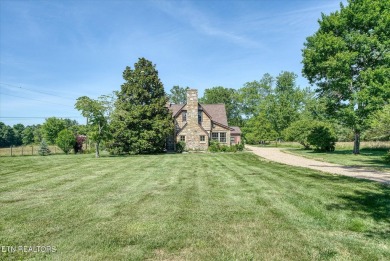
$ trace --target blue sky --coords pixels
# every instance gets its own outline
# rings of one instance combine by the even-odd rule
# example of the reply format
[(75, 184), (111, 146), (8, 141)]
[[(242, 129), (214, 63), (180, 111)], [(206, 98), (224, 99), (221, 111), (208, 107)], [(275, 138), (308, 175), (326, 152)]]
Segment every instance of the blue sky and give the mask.
[(83, 119), (74, 107), (75, 99), (84, 95), (94, 98), (118, 90), (123, 82), (122, 73), (126, 66), (133, 66), (139, 57), (145, 57), (155, 64), (167, 93), (175, 85), (197, 88), (201, 96), (206, 88), (221, 86), (238, 89), (247, 82), (260, 79), (265, 72), (275, 76), (282, 71), (292, 71), (299, 75), (297, 82), (302, 88), (309, 85), (302, 76), (301, 53), (305, 39), (316, 31), (321, 12), (327, 14), (339, 9), (340, 0), (244, 0), (148, 1), (102, 0), (88, 1), (56, 0), (46, 1), (0, 0), (0, 121), (10, 125), (21, 123), (26, 125), (43, 123), (46, 117), (68, 117), (84, 123)]

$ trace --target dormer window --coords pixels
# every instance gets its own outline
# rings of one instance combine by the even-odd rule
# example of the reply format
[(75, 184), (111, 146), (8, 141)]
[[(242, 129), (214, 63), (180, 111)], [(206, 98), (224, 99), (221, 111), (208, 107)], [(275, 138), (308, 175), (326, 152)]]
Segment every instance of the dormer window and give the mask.
[(186, 111), (182, 111), (182, 121), (185, 122), (187, 117), (187, 112)]

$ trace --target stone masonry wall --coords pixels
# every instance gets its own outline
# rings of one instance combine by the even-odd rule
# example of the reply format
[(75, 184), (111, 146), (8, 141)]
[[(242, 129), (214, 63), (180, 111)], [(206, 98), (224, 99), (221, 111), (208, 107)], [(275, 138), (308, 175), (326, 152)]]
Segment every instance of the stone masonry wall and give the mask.
[[(186, 149), (191, 150), (207, 150), (208, 146), (208, 135), (201, 128), (198, 123), (198, 112), (199, 108), (198, 101), (198, 93), (196, 89), (191, 89), (187, 91), (187, 126), (182, 131), (177, 138), (180, 140), (180, 135), (186, 135)], [(205, 142), (200, 142), (200, 135), (205, 135)]]

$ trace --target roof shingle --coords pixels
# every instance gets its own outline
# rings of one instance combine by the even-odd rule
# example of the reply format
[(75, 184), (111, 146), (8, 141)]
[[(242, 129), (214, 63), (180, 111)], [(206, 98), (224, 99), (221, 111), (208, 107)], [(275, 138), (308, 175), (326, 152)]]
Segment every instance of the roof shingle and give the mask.
[[(228, 126), (225, 104), (200, 104), (200, 105), (206, 113), (210, 115), (213, 121), (219, 123), (223, 125)], [(175, 116), (179, 111), (187, 109), (186, 108), (185, 104), (172, 104), (168, 107), (172, 112), (173, 116)]]

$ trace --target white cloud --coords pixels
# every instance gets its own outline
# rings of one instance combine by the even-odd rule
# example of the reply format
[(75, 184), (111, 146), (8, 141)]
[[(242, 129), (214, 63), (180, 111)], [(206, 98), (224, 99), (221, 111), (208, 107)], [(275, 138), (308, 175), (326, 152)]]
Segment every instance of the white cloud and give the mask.
[(251, 39), (251, 38), (233, 30), (232, 28), (227, 29), (217, 25), (219, 21), (215, 18), (213, 19), (208, 15), (204, 12), (201, 11), (189, 2), (187, 1), (154, 1), (154, 6), (158, 8), (162, 11), (178, 20), (183, 23), (187, 23), (189, 25), (194, 29), (200, 33), (210, 36), (218, 37), (242, 46), (250, 48), (258, 48), (262, 47), (260, 43)]

